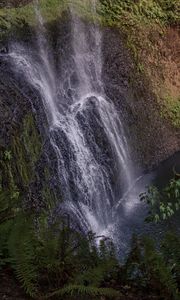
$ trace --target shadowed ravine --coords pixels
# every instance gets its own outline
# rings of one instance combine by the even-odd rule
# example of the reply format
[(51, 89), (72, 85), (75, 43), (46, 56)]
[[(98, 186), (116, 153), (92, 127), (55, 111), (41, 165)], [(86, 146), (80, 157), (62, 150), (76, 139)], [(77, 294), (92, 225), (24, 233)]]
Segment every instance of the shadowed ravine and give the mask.
[[(72, 65), (66, 69), (65, 74), (59, 76), (46, 35), (43, 19), (36, 1), (35, 10), (38, 21), (37, 40), (38, 54), (17, 43), (11, 45), (9, 56), (18, 73), (22, 74), (30, 84), (40, 93), (46, 115), (48, 120), (50, 140), (56, 155), (58, 166), (59, 183), (61, 187), (64, 201), (58, 207), (72, 216), (79, 224), (85, 233), (91, 230), (99, 235), (104, 234), (113, 234), (116, 223), (125, 222), (121, 215), (129, 220), (133, 209), (139, 205), (138, 198), (139, 189), (135, 185), (138, 180), (134, 178), (134, 172), (124, 126), (120, 114), (112, 102), (105, 94), (101, 75), (102, 71), (101, 42), (102, 38), (100, 29), (95, 23), (87, 26), (77, 15), (74, 7), (70, 5), (71, 19), (71, 41), (72, 51), (71, 55)], [(96, 15), (96, 1), (92, 1), (92, 16)], [(108, 233), (109, 229), (113, 232)]]

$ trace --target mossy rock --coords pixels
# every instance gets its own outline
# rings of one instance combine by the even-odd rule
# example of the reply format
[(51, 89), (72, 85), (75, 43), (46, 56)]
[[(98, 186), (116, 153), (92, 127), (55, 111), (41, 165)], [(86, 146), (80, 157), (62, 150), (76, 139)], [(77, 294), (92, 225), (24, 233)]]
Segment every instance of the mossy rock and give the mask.
[(179, 128), (180, 128), (180, 95), (179, 97), (175, 99), (172, 97), (168, 95), (169, 96), (166, 96), (162, 104), (163, 104), (162, 107), (161, 115), (167, 119), (169, 119), (174, 127)]
[(1, 8), (5, 8), (9, 7), (10, 8), (14, 7), (18, 7), (26, 5), (34, 0), (1, 0), (0, 7)]
[(39, 158), (40, 158), (42, 147), (42, 142), (33, 117), (31, 114), (27, 114), (24, 118), (23, 121), (22, 130), (20, 134), (19, 135), (19, 130), (12, 138), (12, 154), (14, 159), (13, 164), (14, 171), (15, 175), (16, 173), (20, 175), (20, 180), (24, 186), (27, 186), (34, 179), (35, 175), (35, 170), (36, 164)]
[(33, 116), (31, 114), (27, 114), (29, 115), (26, 115), (23, 121), (23, 143), (25, 146), (26, 150), (28, 154), (31, 159), (32, 166), (34, 166), (38, 160), (41, 153), (42, 147), (42, 143), (41, 138), (37, 130), (34, 120)]

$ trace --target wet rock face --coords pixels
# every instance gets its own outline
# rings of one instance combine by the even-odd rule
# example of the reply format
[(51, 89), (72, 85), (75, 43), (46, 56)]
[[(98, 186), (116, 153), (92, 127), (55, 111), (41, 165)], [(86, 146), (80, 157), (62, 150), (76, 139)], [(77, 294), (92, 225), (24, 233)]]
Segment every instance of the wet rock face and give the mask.
[[(0, 122), (1, 126), (0, 131), (0, 178), (3, 178), (5, 189), (8, 189), (9, 179), (6, 175), (5, 165), (3, 163), (4, 155), (6, 151), (10, 152), (11, 157), (10, 165), (11, 171), (17, 187), (23, 197), (25, 206), (28, 208), (38, 210), (45, 206), (49, 202), (55, 202), (56, 195), (58, 195), (58, 201), (61, 201), (61, 188), (59, 185), (57, 171), (57, 158), (50, 142), (47, 120), (39, 93), (31, 85), (22, 74), (19, 74), (15, 68), (10, 62), (8, 55), (12, 41), (24, 44), (28, 48), (33, 49), (36, 53), (36, 35), (34, 31), (29, 28), (20, 26), (20, 29), (16, 28), (14, 36), (7, 41), (6, 39), (2, 40), (0, 55), (0, 71), (1, 75), (0, 82)], [(54, 55), (57, 67), (59, 63), (58, 59), (59, 55), (56, 56), (56, 49), (62, 41), (67, 49), (69, 44), (67, 35), (69, 34), (68, 24), (63, 23), (60, 30), (55, 26), (58, 24), (51, 24), (50, 29), (50, 42), (54, 51)]]
[[(46, 118), (43, 109), (39, 105), (40, 101), (38, 93), (30, 86), (22, 76), (18, 77), (5, 55), (0, 57), (0, 72), (2, 75), (0, 79), (0, 122), (1, 126), (0, 131), (0, 176), (3, 181), (4, 192), (9, 189), (10, 180), (7, 173), (6, 163), (4, 161), (5, 152), (6, 154), (7, 150), (10, 154), (9, 168), (13, 177), (14, 183), (24, 200), (24, 204), (27, 208), (38, 210), (46, 206), (47, 201), (46, 197), (54, 197), (53, 191), (56, 189), (55, 182), (51, 180), (54, 175), (54, 169), (52, 170), (46, 155), (47, 151), (51, 153), (52, 151), (48, 138), (45, 134), (45, 130)], [(35, 105), (40, 117), (39, 119), (33, 112)], [(52, 161), (54, 156), (52, 152), (51, 157)], [(34, 103), (30, 101), (33, 99)]]
[(1, 76), (0, 81), (0, 114), (1, 126), (0, 137), (1, 145), (3, 144), (4, 146), (8, 144), (13, 134), (13, 129), (18, 126), (19, 126), (25, 113), (26, 113), (30, 110), (29, 103), (25, 99), (20, 93), (18, 89), (16, 87), (16, 83), (10, 70), (10, 66), (5, 60), (1, 60), (0, 65), (0, 71), (3, 76)]
[[(49, 140), (47, 125), (47, 121), (39, 94), (29, 84), (21, 75), (19, 77), (6, 58), (8, 47), (2, 44), (2, 50), (0, 54), (0, 72), (2, 75), (0, 79), (0, 156), (7, 149), (12, 151), (13, 158), (12, 165), (15, 178), (18, 178), (17, 183), (23, 190), (27, 200), (27, 205), (33, 206), (37, 207), (43, 205), (43, 201), (48, 201), (47, 197), (52, 197), (54, 190), (56, 195), (61, 195), (59, 184), (57, 178), (57, 160)], [(103, 34), (103, 79), (106, 95), (112, 100), (124, 121), (126, 131), (132, 151), (132, 158), (136, 164), (145, 168), (150, 168), (180, 149), (180, 133), (170, 126), (168, 122), (161, 118), (158, 105), (155, 97), (152, 92), (147, 80), (138, 75), (129, 52), (125, 46), (124, 38), (120, 31), (112, 29), (105, 28)], [(57, 69), (61, 70), (59, 79), (61, 83), (65, 85), (65, 73), (68, 65), (73, 63), (69, 58), (72, 50), (70, 46), (71, 32), (67, 15), (63, 21), (59, 24), (55, 23), (49, 25), (49, 35), (56, 66)], [(34, 47), (35, 34), (32, 32), (31, 37), (28, 37), (26, 28), (25, 35), (21, 35), (29, 46)], [(97, 132), (97, 144), (104, 144), (103, 135)], [(76, 85), (76, 78), (73, 73), (70, 80)], [(105, 148), (109, 157), (110, 149)], [(69, 98), (63, 101), (70, 101)]]
[(132, 59), (129, 51), (125, 46), (125, 41), (124, 37), (120, 31), (110, 28), (104, 29), (103, 52), (104, 65), (103, 70), (103, 80), (107, 96), (112, 99), (117, 108), (123, 112), (124, 121), (126, 125), (127, 133), (131, 147), (133, 160), (138, 165), (148, 169), (154, 167), (160, 162), (180, 150), (180, 130), (173, 127), (170, 122), (161, 116), (161, 110), (156, 97), (153, 93), (148, 79), (144, 74), (140, 75), (137, 71)]

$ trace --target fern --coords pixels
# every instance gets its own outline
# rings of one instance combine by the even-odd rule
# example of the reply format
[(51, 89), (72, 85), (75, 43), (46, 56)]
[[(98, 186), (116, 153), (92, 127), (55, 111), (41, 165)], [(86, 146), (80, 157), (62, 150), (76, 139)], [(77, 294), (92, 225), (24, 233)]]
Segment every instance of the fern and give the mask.
[(10, 231), (12, 227), (13, 221), (11, 220), (7, 220), (7, 221), (0, 224), (0, 269), (5, 265), (10, 262), (10, 259), (8, 253), (8, 247), (7, 243), (8, 237), (10, 233)]
[(110, 277), (112, 273), (116, 271), (116, 267), (118, 264), (111, 260), (107, 261), (109, 262), (102, 262), (95, 267), (93, 268), (88, 267), (87, 271), (86, 271), (75, 278), (75, 283), (79, 284), (83, 284), (86, 283), (93, 286), (99, 287), (106, 281), (107, 277), (109, 282), (109, 277)]
[(167, 233), (164, 239), (161, 244), (161, 250), (165, 262), (169, 267), (170, 268), (174, 278), (175, 278), (179, 285), (180, 287), (180, 237), (174, 233), (168, 232), (170, 233)]
[(8, 240), (8, 248), (11, 260), (11, 263), (15, 271), (17, 278), (21, 282), (22, 286), (27, 293), (29, 295), (34, 298), (37, 293), (37, 267), (35, 263), (36, 253), (35, 249), (36, 243), (32, 228), (31, 229), (32, 224), (32, 220), (27, 218), (23, 215), (18, 217), (15, 221)]
[(144, 241), (144, 264), (145, 262), (146, 269), (149, 274), (151, 280), (154, 281), (158, 288), (164, 296), (165, 297), (170, 297), (168, 298), (169, 300), (172, 296), (174, 299), (179, 299), (178, 295), (177, 294), (177, 285), (173, 277), (170, 269), (165, 263), (162, 256), (156, 251), (154, 243), (151, 239), (147, 238), (144, 238), (143, 243)]
[(117, 291), (113, 289), (107, 288), (99, 288), (91, 286), (77, 285), (69, 285), (56, 291), (52, 293), (45, 297), (45, 299), (48, 299), (59, 296), (61, 297), (66, 296), (74, 297), (72, 296), (92, 296), (90, 297), (104, 296), (108, 297), (112, 299), (113, 298), (117, 300), (121, 295), (120, 292)]
[(128, 259), (124, 268), (126, 275), (125, 282), (127, 283), (129, 281), (135, 284), (137, 284), (140, 289), (145, 287), (150, 290), (156, 294), (160, 295), (161, 298), (165, 300), (175, 299), (179, 299), (178, 291), (177, 288), (177, 284), (169, 266), (164, 259), (162, 253), (158, 252), (155, 247), (155, 244), (153, 240), (146, 237), (139, 239), (134, 239), (133, 244), (133, 248)]

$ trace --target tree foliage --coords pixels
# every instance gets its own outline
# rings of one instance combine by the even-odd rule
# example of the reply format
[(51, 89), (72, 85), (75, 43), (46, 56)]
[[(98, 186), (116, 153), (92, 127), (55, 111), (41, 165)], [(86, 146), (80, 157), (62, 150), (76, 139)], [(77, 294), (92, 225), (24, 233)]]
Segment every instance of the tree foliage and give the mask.
[(141, 201), (145, 201), (149, 206), (150, 209), (149, 214), (147, 221), (155, 221), (156, 223), (160, 221), (165, 220), (173, 216), (180, 208), (180, 179), (172, 179), (166, 187), (161, 190), (154, 186), (150, 186), (147, 193), (144, 193), (140, 195), (140, 197)]

